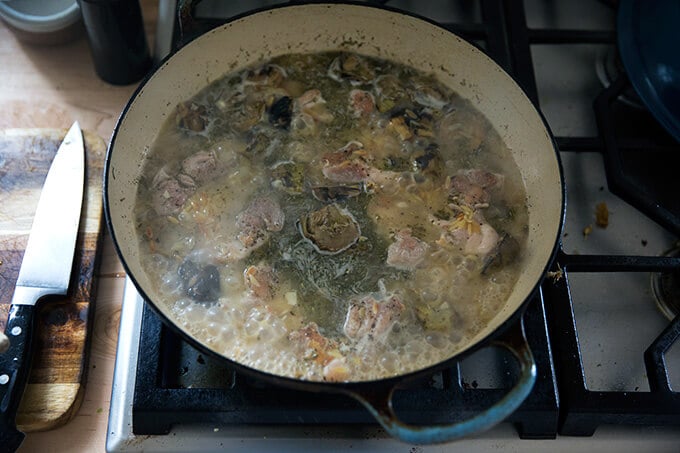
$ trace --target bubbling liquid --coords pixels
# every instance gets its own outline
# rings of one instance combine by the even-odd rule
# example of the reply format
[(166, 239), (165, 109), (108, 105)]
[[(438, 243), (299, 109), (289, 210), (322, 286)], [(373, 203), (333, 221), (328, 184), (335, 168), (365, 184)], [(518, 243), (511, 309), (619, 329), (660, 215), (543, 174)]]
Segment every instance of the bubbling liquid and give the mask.
[(174, 322), (197, 340), (227, 358), (264, 372), (307, 380), (366, 381), (403, 374), (436, 364), (460, 352), (502, 310), (520, 272), (528, 219), (525, 190), (513, 156), (481, 113), (434, 77), (394, 62), (348, 53), (329, 52), (316, 54), (290, 54), (225, 76), (177, 107), (176, 114), (165, 123), (146, 160), (136, 202), (136, 220), (143, 266), (155, 286), (155, 303), (166, 303)]

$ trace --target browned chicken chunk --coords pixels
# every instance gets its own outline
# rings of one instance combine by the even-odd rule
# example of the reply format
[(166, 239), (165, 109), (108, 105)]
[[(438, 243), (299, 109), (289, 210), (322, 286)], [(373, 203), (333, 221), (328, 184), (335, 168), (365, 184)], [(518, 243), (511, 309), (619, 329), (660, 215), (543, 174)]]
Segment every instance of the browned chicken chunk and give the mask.
[(466, 205), (458, 206), (459, 211), (455, 217), (451, 220), (444, 220), (432, 219), (433, 224), (442, 228), (441, 236), (437, 243), (443, 246), (454, 246), (459, 248), (462, 253), (469, 254), (473, 254), (483, 257), (489, 254), (494, 248), (498, 242), (499, 236), (495, 229), (486, 222), (482, 213)]
[(358, 89), (350, 90), (349, 96), (349, 100), (351, 111), (353, 112), (353, 116), (358, 118), (370, 115), (375, 109), (375, 100), (373, 96), (370, 92)]
[(370, 295), (361, 298), (351, 300), (343, 328), (345, 335), (350, 338), (357, 340), (367, 336), (373, 339), (378, 339), (386, 336), (399, 318), (404, 310), (404, 306), (397, 296), (390, 296), (384, 299), (377, 299)]
[(200, 151), (183, 160), (182, 165), (182, 173), (190, 177), (199, 184), (206, 181), (219, 174), (220, 169), (219, 168), (217, 159), (214, 151)]
[(386, 263), (391, 266), (401, 270), (413, 270), (423, 261), (426, 256), (428, 248), (428, 244), (412, 236), (410, 229), (405, 229), (395, 233), (395, 241), (388, 247), (387, 254), (388, 252)]
[(322, 172), (326, 178), (334, 182), (349, 183), (355, 183), (365, 181), (369, 176), (371, 167), (367, 163), (364, 158), (365, 154), (363, 150), (363, 146), (360, 142), (352, 141), (339, 150), (333, 152), (327, 153), (322, 156)]
[(266, 197), (258, 197), (249, 204), (247, 208), (236, 217), (236, 221), (239, 232), (237, 236), (239, 240), (244, 246), (255, 248), (263, 244), (267, 237), (267, 231), (280, 231), (283, 227), (285, 219), (285, 215), (277, 201)]
[(275, 271), (270, 266), (262, 264), (248, 266), (244, 271), (244, 278), (245, 284), (249, 291), (257, 298), (263, 301), (268, 301), (272, 299), (276, 291), (278, 282), (278, 277)]
[(319, 331), (318, 325), (311, 321), (308, 325), (290, 333), (288, 337), (290, 341), (297, 344), (302, 350), (304, 360), (312, 360), (322, 365), (328, 365), (333, 359), (341, 356), (338, 351), (336, 342), (322, 335)]
[(163, 216), (172, 216), (178, 214), (182, 209), (186, 201), (195, 191), (195, 185), (191, 184), (189, 180), (181, 182), (179, 178), (169, 177), (156, 182), (154, 185), (152, 200), (153, 207), (157, 214)]
[(480, 204), (485, 204), (490, 202), (492, 191), (501, 187), (504, 181), (504, 177), (502, 175), (483, 170), (475, 169), (461, 171), (456, 175), (451, 178), (450, 189), (451, 194), (460, 198), (467, 204), (472, 206)]

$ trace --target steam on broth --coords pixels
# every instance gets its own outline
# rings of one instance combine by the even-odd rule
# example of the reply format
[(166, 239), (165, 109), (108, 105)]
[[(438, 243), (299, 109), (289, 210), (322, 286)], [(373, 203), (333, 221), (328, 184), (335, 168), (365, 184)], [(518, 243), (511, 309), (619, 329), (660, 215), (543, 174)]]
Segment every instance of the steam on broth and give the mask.
[(498, 134), (480, 112), (433, 76), (394, 62), (349, 53), (330, 52), (313, 54), (290, 54), (222, 77), (179, 106), (160, 132), (146, 160), (136, 202), (136, 220), (144, 268), (178, 324), (210, 348), (235, 361), (266, 372), (309, 380), (352, 381), (379, 379), (419, 369), (453, 356), (501, 310), (517, 279), (527, 227), (526, 196), (518, 168)]

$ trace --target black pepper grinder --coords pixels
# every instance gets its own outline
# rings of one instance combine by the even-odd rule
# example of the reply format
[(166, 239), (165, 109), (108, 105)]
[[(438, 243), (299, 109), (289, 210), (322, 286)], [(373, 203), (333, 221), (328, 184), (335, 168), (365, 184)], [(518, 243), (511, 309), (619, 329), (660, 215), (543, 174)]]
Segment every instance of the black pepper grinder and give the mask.
[(89, 41), (96, 72), (100, 78), (109, 83), (116, 85), (126, 85), (140, 80), (148, 71), (152, 62), (143, 24), (141, 10), (138, 0), (78, 0)]

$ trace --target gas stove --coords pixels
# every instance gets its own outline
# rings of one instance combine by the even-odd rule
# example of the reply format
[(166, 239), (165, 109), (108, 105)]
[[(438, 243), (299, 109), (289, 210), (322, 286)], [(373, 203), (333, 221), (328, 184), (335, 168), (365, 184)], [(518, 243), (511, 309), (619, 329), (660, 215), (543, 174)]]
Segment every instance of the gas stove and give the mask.
[[(373, 1), (433, 19), (480, 47), (512, 74), (540, 109), (555, 136), (563, 164), (567, 194), (566, 222), (559, 253), (539, 292), (532, 299), (522, 320), (537, 363), (538, 382), (524, 404), (498, 427), (473, 438), (446, 445), (415, 448), (387, 437), (360, 405), (342, 396), (318, 398), (315, 394), (274, 388), (241, 375), (195, 350), (165, 327), (128, 281), (124, 297), (107, 438), (107, 451), (205, 451), (218, 450), (273, 451), (329, 449), (335, 451), (484, 451), (498, 447), (514, 451), (577, 450), (628, 451), (677, 451), (680, 440), (680, 318), (677, 314), (678, 284), (671, 276), (680, 274), (680, 260), (673, 256), (680, 233), (680, 208), (670, 171), (680, 167), (680, 144), (672, 139), (639, 104), (616, 58), (615, 1), (504, 2), (500, 0), (418, 2), (405, 1)], [(501, 397), (517, 375), (515, 362), (500, 350), (486, 347), (451, 368), (400, 390), (394, 404), (406, 420), (434, 423), (463, 419), (483, 410)], [(203, 1), (196, 7), (193, 31), (176, 28), (176, 2), (160, 2), (155, 56), (162, 56), (188, 39), (250, 9), (288, 2)]]

